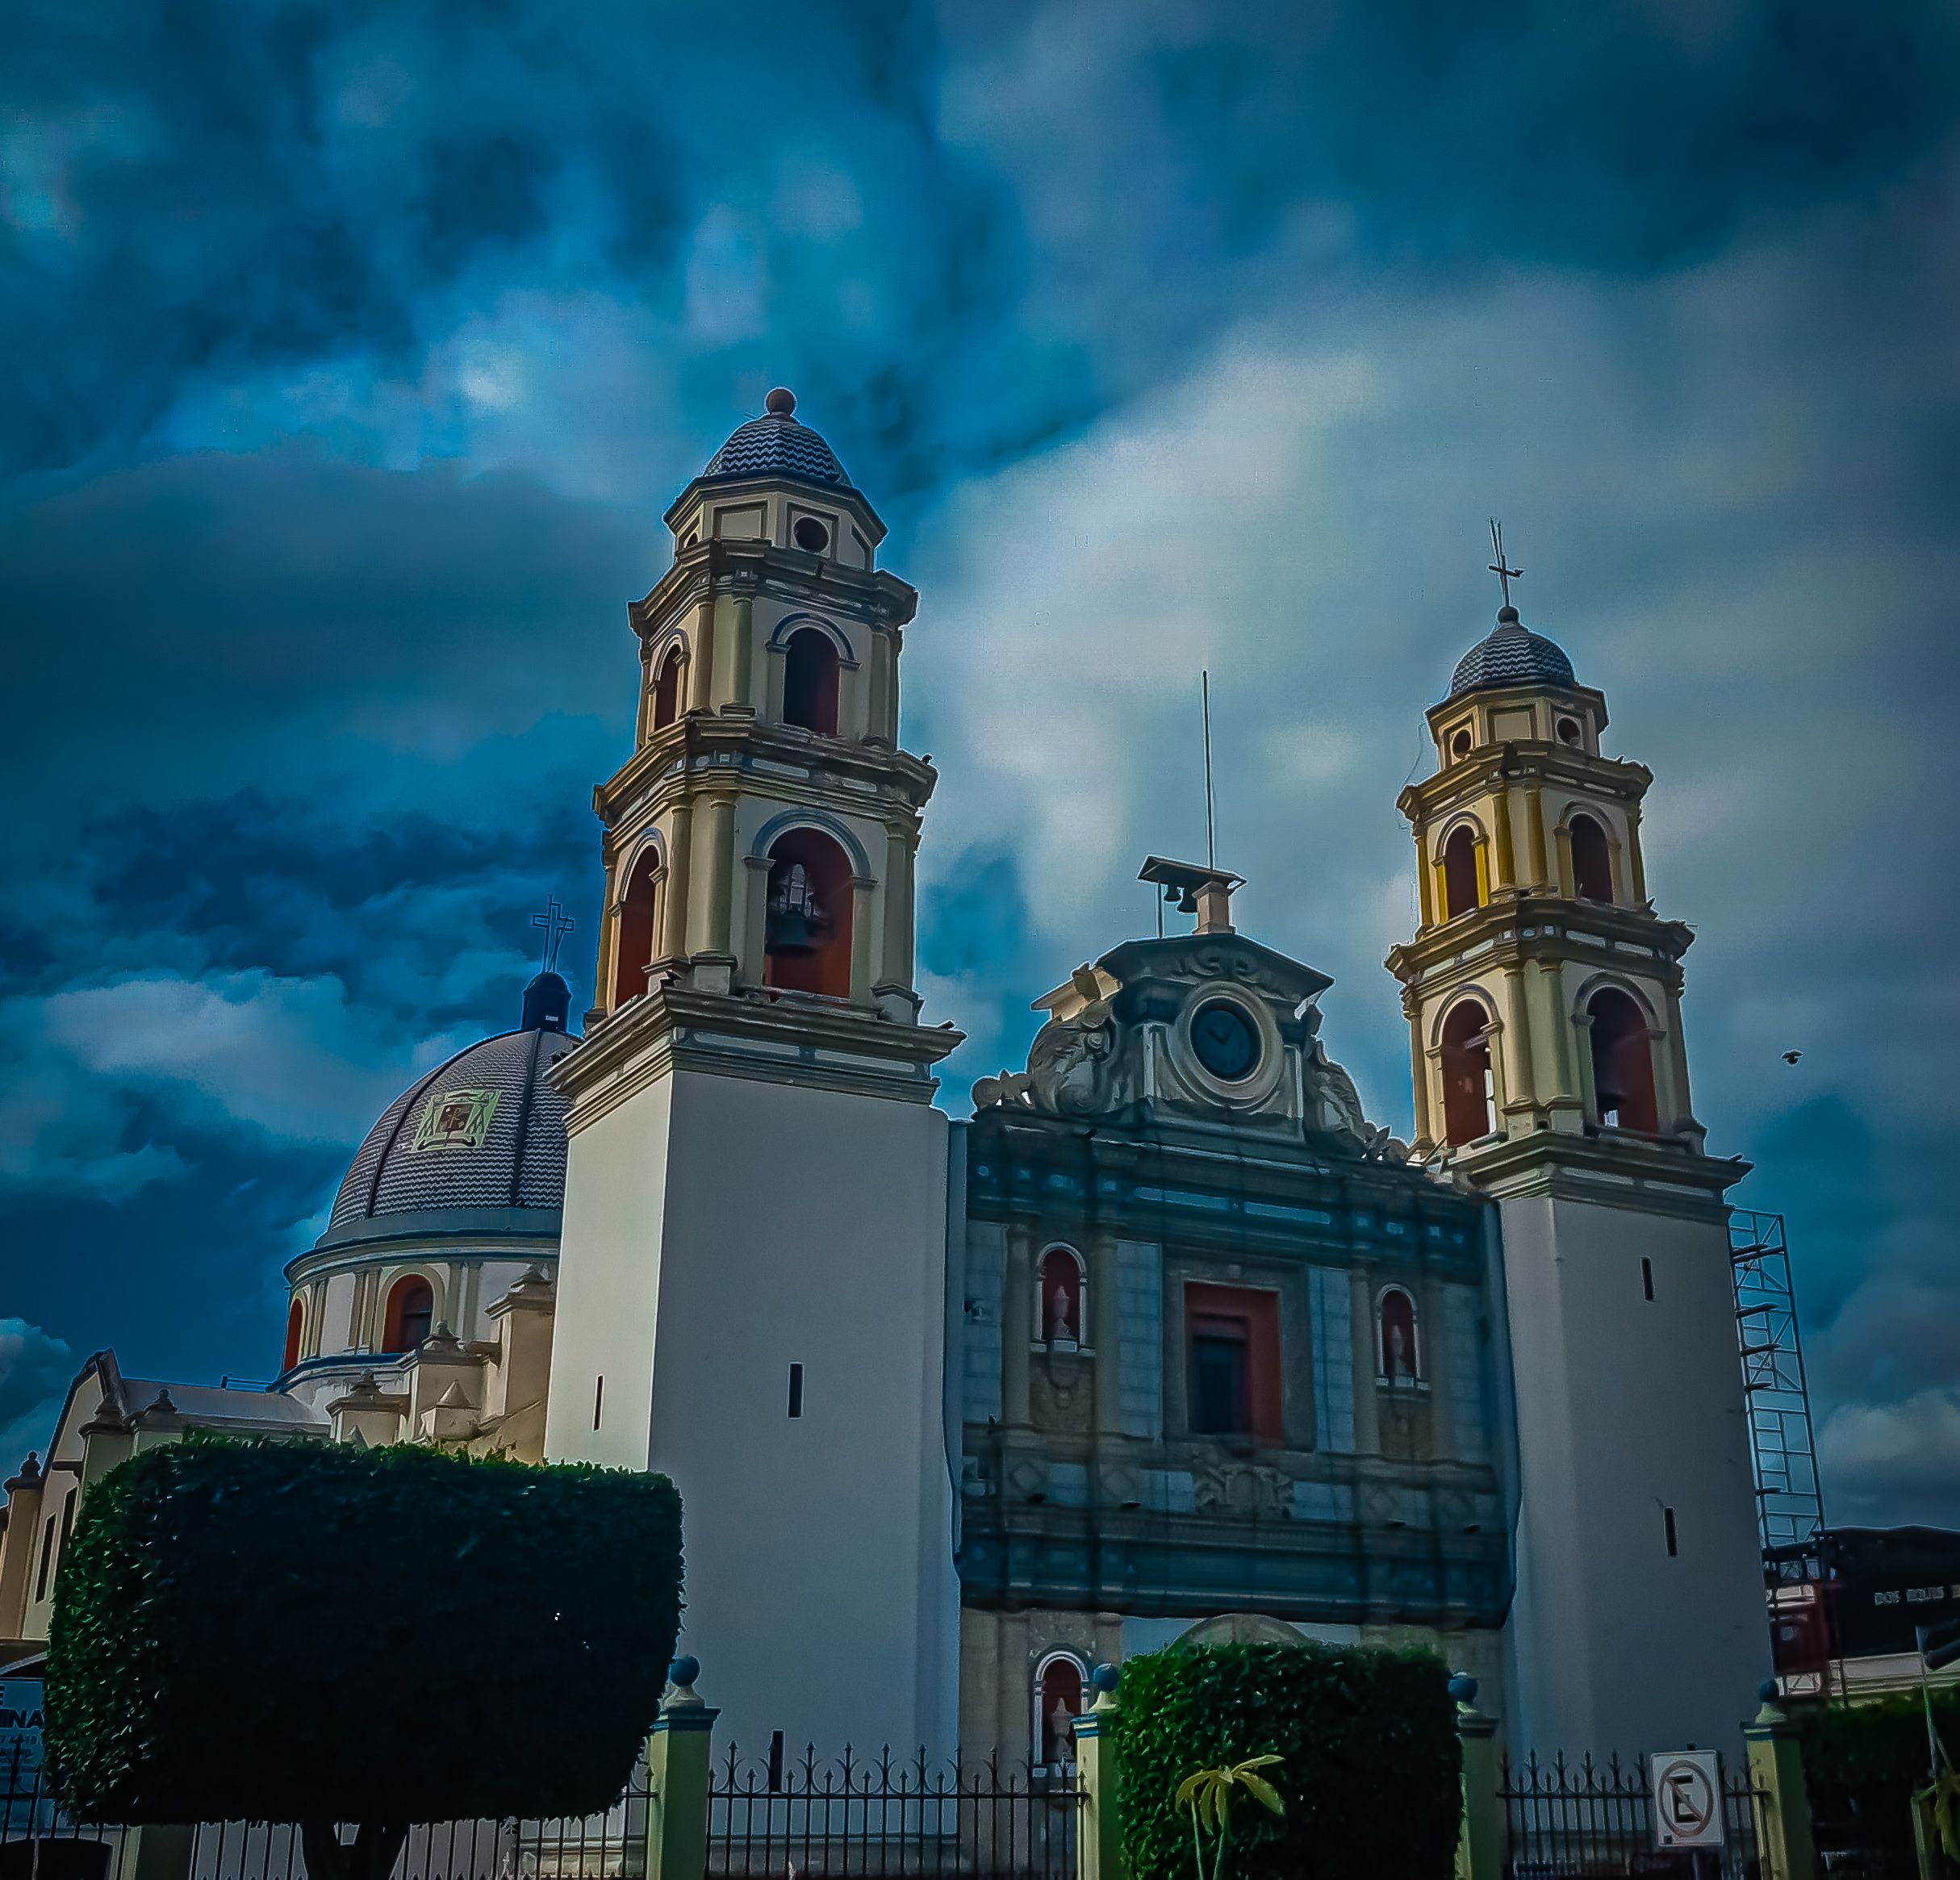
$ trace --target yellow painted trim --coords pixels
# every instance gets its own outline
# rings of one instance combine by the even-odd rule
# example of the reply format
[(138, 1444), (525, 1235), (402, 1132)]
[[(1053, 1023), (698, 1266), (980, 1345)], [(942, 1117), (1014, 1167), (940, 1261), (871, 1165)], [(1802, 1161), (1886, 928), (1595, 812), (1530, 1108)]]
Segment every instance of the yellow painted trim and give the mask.
[(1549, 885), (1545, 838), (1542, 790), (1535, 781), (1527, 787), (1527, 796), (1528, 850), (1533, 887), (1543, 888)]
[(1511, 800), (1509, 791), (1501, 789), (1493, 805), (1494, 825), (1496, 843), (1497, 885), (1510, 888), (1516, 885)]
[(1479, 906), (1488, 904), (1491, 894), (1491, 875), (1489, 844), (1480, 834), (1474, 842), (1477, 899)]
[(712, 595), (704, 597), (699, 604), (694, 644), (691, 648), (691, 687), (689, 709), (706, 710), (712, 708), (711, 691), (714, 667), (713, 650), (714, 601)]
[(1423, 838), (1419, 831), (1416, 836), (1420, 925), (1424, 930), (1435, 924), (1435, 886), (1432, 877), (1433, 872), (1424, 857)]

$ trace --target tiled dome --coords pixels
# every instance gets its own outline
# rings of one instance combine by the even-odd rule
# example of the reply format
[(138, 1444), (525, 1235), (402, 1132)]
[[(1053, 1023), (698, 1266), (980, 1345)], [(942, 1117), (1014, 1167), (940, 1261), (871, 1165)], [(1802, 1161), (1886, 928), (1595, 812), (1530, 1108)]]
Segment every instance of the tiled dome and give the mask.
[(1507, 606), (1500, 610), (1495, 629), (1467, 653), (1455, 670), (1448, 696), (1452, 700), (1475, 690), (1532, 684), (1569, 687), (1576, 683), (1573, 665), (1565, 653), (1553, 641), (1523, 627), (1515, 608)]
[(552, 976), (541, 976), (525, 996), (526, 1029), (480, 1040), (423, 1077), (392, 1102), (369, 1132), (339, 1189), (326, 1231), (332, 1236), (366, 1219), (441, 1209), (534, 1209), (550, 1212), (552, 1232), (562, 1201), (566, 1154), (566, 1101), (545, 1076), (550, 1066), (579, 1042), (564, 1030), (562, 1003), (547, 996), (563, 985)]
[(779, 476), (846, 488), (851, 487), (847, 474), (822, 436), (794, 420), (795, 396), (780, 387), (769, 394), (766, 414), (739, 427), (710, 460), (702, 475), (708, 478)]

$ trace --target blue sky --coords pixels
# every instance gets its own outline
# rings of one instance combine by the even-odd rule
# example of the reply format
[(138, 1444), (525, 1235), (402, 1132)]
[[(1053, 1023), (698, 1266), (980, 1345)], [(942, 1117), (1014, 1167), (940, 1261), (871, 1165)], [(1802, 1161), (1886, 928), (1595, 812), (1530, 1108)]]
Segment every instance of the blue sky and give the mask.
[(1243, 925), (1335, 975), (1324, 1034), (1381, 1119), (1407, 1128), (1407, 1048), (1383, 954), (1412, 924), (1411, 846), (1393, 801), (1423, 758), (1421, 716), (1493, 610), (1484, 519), (1504, 516), (1523, 611), (1611, 700), (1610, 748), (1652, 766), (1648, 876), (1661, 909), (1696, 926), (1686, 1005), (1698, 1109), (1714, 1147), (1757, 1164), (1738, 1199), (1789, 1215), (1837, 1517), (1960, 1520), (1960, 1291), (1945, 1149), (1955, 1125), (1954, 612), (1960, 541), (1960, 23), (1939, 4), (1701, 0), (1465, 8), (1388, 0), (1201, 6), (1165, 0), (750, 6), (736, 31), (711, 7), (175, 0), (101, 13), (23, 0), (0, 19), (0, 615), (10, 675), (0, 954), (0, 1443), (24, 1451), (83, 1354), (109, 1343), (136, 1373), (265, 1377), (276, 1358), (284, 1260), (311, 1240), (365, 1125), (416, 1068), (515, 1016), (537, 905), (556, 892), (581, 922), (566, 956), (587, 993), (599, 876), (588, 788), (625, 750), (636, 662), (623, 609), (662, 570), (664, 507), (729, 429), (786, 382), (892, 526), (885, 558), (924, 593), (905, 658), (905, 737), (943, 771), (929, 821), (920, 933), (930, 1012), (967, 1030), (948, 1096), (1025, 1051), (1030, 998), (1152, 917), (1136, 862), (1202, 842), (1197, 674), (1213, 675), (1222, 859), (1247, 875)]

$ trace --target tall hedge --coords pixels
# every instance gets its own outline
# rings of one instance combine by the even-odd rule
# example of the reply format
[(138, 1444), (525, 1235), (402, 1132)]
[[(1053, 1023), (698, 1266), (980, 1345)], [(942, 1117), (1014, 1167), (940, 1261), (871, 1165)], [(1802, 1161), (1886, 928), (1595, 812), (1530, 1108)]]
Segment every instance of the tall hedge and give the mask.
[[(1804, 1774), (1821, 1846), (1829, 1849), (1873, 1840), (1904, 1850), (1912, 1847), (1911, 1795), (1929, 1780), (1931, 1762), (1923, 1698), (1916, 1690), (1856, 1702), (1805, 1705), (1793, 1711), (1802, 1728)], [(1933, 1707), (1936, 1725), (1949, 1754), (1960, 1758), (1960, 1691), (1950, 1686), (1933, 1689)]]
[(46, 1695), (48, 1769), (62, 1799), (85, 1818), (131, 1822), (235, 1819), (399, 1824), (465, 1816), (584, 1815), (611, 1804), (657, 1709), (679, 1623), (681, 1562), (679, 1497), (665, 1477), (470, 1459), (424, 1450), (193, 1440), (138, 1454), (90, 1494), (61, 1573), (49, 1639)]
[(1194, 1870), (1191, 1817), (1172, 1799), (1180, 1781), (1194, 1771), (1277, 1752), (1283, 1763), (1262, 1772), (1283, 1794), (1283, 1819), (1243, 1799), (1233, 1812), (1234, 1850), (1225, 1870), (1235, 1880), (1449, 1880), (1461, 1818), (1461, 1753), (1444, 1663), (1431, 1653), (1349, 1647), (1236, 1644), (1212, 1648), (1177, 1647), (1125, 1661), (1117, 1737), (1121, 1753), (1127, 1849), (1133, 1880), (1190, 1880)]

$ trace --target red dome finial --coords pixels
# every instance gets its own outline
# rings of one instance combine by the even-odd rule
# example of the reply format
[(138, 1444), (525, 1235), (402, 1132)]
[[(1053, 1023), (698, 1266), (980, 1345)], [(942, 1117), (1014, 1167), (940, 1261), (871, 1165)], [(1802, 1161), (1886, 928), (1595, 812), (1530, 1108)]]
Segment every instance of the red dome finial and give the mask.
[(793, 414), (796, 403), (795, 395), (788, 388), (779, 386), (769, 391), (766, 399), (766, 411), (771, 416), (787, 417)]

